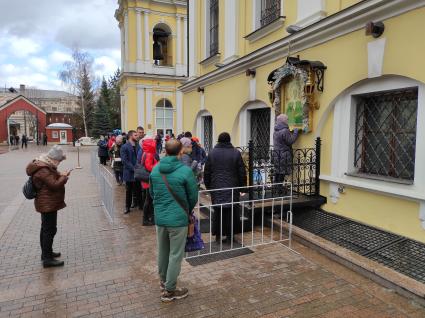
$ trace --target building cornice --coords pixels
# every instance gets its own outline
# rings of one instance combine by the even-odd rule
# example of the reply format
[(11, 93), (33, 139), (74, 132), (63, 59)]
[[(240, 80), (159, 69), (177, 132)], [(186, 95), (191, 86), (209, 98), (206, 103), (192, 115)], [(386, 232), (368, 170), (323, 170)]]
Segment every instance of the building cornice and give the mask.
[(125, 78), (125, 77), (129, 77), (133, 78), (135, 77), (140, 78), (160, 80), (173, 81), (184, 81), (188, 78), (184, 76), (167, 75), (151, 74), (145, 73), (127, 72), (123, 72), (121, 75), (121, 80)]
[(201, 86), (204, 87), (214, 83), (245, 72), (247, 68), (255, 68), (282, 59), (287, 56), (289, 43), (291, 48), (291, 54), (293, 54), (361, 29), (370, 21), (382, 21), (425, 6), (425, 0), (370, 0), (360, 2), (337, 13), (308, 26), (293, 34), (250, 53), (220, 68), (187, 82), (178, 88), (184, 92), (191, 92)]

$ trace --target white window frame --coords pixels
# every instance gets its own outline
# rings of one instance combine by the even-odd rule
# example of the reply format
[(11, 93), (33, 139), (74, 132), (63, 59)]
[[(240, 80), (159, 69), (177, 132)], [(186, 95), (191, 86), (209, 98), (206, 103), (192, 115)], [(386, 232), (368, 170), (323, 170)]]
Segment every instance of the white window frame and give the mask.
[(245, 39), (251, 43), (263, 38), (273, 32), (282, 28), (285, 20), (284, 15), (284, 0), (281, 0), (281, 4), (280, 13), (281, 18), (265, 26), (261, 27), (261, 0), (252, 0), (252, 26), (251, 33), (245, 36)]
[[(158, 129), (162, 129), (164, 133), (164, 137), (165, 135), (167, 130), (171, 129), (173, 133), (175, 133), (174, 124), (174, 115), (175, 109), (170, 100), (165, 98), (161, 98), (157, 103), (156, 105), (161, 101), (168, 100), (170, 103), (172, 107), (160, 107), (156, 106), (155, 108), (155, 134)], [(165, 116), (165, 114), (166, 110), (170, 110), (172, 115), (171, 114), (171, 118)], [(167, 119), (171, 119), (171, 127), (166, 125), (166, 121)], [(162, 125), (158, 126), (157, 123), (158, 123), (158, 119), (162, 119)], [(162, 111), (162, 117), (158, 117), (158, 111)]]
[[(425, 124), (425, 84), (419, 82), (411, 79), (399, 76), (383, 76), (383, 77), (367, 80), (354, 86), (339, 96), (335, 102), (333, 114), (333, 129), (331, 175), (321, 175), (320, 179), (343, 185), (345, 185), (395, 196), (419, 200), (425, 200), (425, 162)], [(410, 87), (418, 87), (418, 100), (415, 161), (415, 167), (413, 184), (400, 184), (384, 180), (375, 180), (359, 177), (349, 176), (346, 174), (355, 171), (354, 162), (355, 124), (356, 104), (353, 95), (357, 95), (389, 90), (401, 89)]]
[(270, 143), (273, 144), (273, 134), (275, 122), (274, 110), (265, 103), (261, 101), (255, 101), (249, 103), (243, 107), (239, 115), (239, 126), (240, 130), (239, 143), (240, 146), (247, 146), (251, 137), (251, 110), (268, 108), (270, 111)]

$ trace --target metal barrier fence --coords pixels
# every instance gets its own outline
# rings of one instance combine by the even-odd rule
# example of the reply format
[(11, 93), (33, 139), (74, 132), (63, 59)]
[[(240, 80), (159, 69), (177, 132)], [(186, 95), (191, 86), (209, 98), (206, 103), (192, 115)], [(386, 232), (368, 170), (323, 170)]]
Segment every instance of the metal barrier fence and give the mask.
[[(292, 199), (293, 191), (292, 184), (288, 182), (283, 183), (267, 184), (199, 191), (198, 198), (198, 204), (195, 211), (198, 221), (198, 227), (204, 234), (205, 249), (195, 252), (186, 253), (186, 259), (244, 249), (256, 246), (286, 241), (291, 249), (292, 235)], [(253, 190), (261, 195), (254, 199), (250, 199), (248, 193)], [(267, 197), (270, 190), (274, 193), (281, 193), (275, 197)], [(289, 207), (288, 211), (284, 211), (285, 206)], [(226, 241), (222, 242), (225, 235)], [(213, 203), (216, 202), (223, 202), (224, 197), (224, 203)], [(287, 229), (285, 234), (283, 228)]]
[(114, 198), (114, 188), (110, 179), (112, 175), (110, 171), (105, 167), (99, 163), (98, 156), (97, 158), (96, 152), (92, 152), (91, 159), (91, 170), (93, 175), (94, 175), (99, 186), (100, 196), (102, 204), (112, 224), (114, 224), (115, 219)]
[[(318, 196), (320, 193), (320, 179), (319, 181), (320, 168), (321, 139), (317, 137), (314, 148), (307, 148), (293, 149), (291, 157), (287, 152), (279, 151), (268, 145), (255, 145), (251, 140), (248, 146), (242, 147), (237, 147), (240, 151), (248, 173), (248, 181), (249, 185), (275, 183), (283, 181), (283, 176), (285, 176), (285, 180), (292, 183), (294, 189), (294, 193), (309, 196)], [(251, 192), (251, 199), (253, 199)]]

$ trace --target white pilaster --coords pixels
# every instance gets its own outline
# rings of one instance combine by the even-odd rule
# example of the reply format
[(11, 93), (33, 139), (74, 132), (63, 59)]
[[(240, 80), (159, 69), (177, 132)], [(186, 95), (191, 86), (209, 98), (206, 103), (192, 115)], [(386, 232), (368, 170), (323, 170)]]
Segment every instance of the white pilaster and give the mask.
[(224, 62), (229, 62), (235, 59), (237, 54), (237, 31), (238, 21), (237, 4), (237, 0), (225, 0), (225, 11), (224, 9), (225, 16), (225, 31), (226, 29), (225, 35), (224, 58)]
[(128, 16), (128, 12), (126, 12), (124, 16), (124, 26), (125, 44), (125, 64), (127, 64), (129, 59), (129, 31)]
[(146, 65), (150, 65), (152, 64), (151, 61), (152, 60), (150, 50), (150, 41), (149, 22), (149, 11), (144, 11), (144, 44), (145, 50), (144, 54), (145, 62)]
[(177, 21), (176, 20), (177, 24), (176, 39), (177, 44), (176, 49), (176, 62), (177, 64), (181, 64), (182, 61), (181, 60), (182, 47), (181, 34), (181, 17), (179, 16), (176, 17)]
[(200, 110), (205, 110), (205, 97), (204, 93), (200, 93)]
[(183, 25), (184, 31), (183, 46), (184, 46), (183, 49), (184, 53), (183, 58), (184, 59), (182, 64), (184, 65), (184, 73), (182, 74), (186, 74), (187, 77), (187, 57), (188, 57), (187, 52), (187, 19), (185, 16), (183, 19), (184, 24)]
[(137, 59), (138, 61), (143, 59), (142, 44), (142, 29), (141, 12), (142, 11), (138, 10), (136, 12), (136, 23), (137, 33), (136, 31), (137, 37), (137, 41), (136, 39), (137, 45)]
[(382, 73), (384, 58), (386, 38), (380, 38), (380, 39), (372, 41), (367, 44), (368, 58), (368, 77), (370, 78), (377, 77), (381, 77)]
[(127, 89), (124, 93), (124, 105), (123, 109), (124, 123), (124, 130), (127, 131), (128, 131), (128, 98), (128, 94)]
[(153, 122), (152, 114), (153, 116), (152, 99), (152, 89), (150, 88), (146, 88), (146, 126), (152, 125), (151, 126), (152, 129), (154, 125), (152, 124)]
[(182, 130), (183, 132), (183, 95), (181, 91), (179, 90), (177, 90), (176, 94), (176, 98), (177, 106), (176, 104), (177, 118), (177, 131), (179, 134)]
[(124, 27), (120, 22), (120, 27), (121, 45), (121, 68), (124, 72), (125, 58), (125, 32)]
[(301, 27), (305, 27), (318, 21), (326, 16), (325, 5), (326, 5), (325, 1), (321, 0), (297, 0), (297, 20), (296, 25)]
[(197, 29), (196, 26), (196, 7), (197, 3), (196, 0), (189, 0), (189, 77), (192, 78), (196, 76), (196, 66), (197, 62), (196, 57), (196, 51), (197, 43), (195, 42)]
[(125, 112), (124, 108), (125, 106), (125, 102), (124, 95), (122, 95), (120, 96), (120, 100), (121, 122), (121, 129), (122, 131), (126, 131), (125, 120)]
[(145, 124), (144, 111), (145, 113), (144, 106), (144, 88), (137, 88), (137, 104), (138, 122), (138, 126), (144, 126)]
[(249, 83), (249, 100), (252, 101), (256, 100), (256, 77), (251, 77)]
[(209, 0), (205, 0), (204, 3), (203, 17), (202, 22), (203, 22), (202, 29), (201, 29), (203, 33), (202, 40), (203, 38), (203, 44), (204, 50), (202, 59), (205, 59), (209, 57), (210, 53), (210, 49), (209, 45), (210, 37), (209, 29), (210, 23), (210, 17), (209, 10), (210, 2)]

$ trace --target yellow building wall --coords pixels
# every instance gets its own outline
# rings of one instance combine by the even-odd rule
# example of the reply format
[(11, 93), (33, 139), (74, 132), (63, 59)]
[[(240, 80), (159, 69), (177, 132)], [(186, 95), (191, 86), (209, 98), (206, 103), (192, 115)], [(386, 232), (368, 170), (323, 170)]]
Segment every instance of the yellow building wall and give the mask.
[[(368, 78), (367, 44), (375, 39), (364, 35), (364, 30), (359, 30), (317, 46), (293, 54), (299, 54), (301, 59), (320, 60), (328, 67), (325, 74), (324, 92), (316, 94), (321, 107), (313, 113), (313, 133), (302, 135), (294, 146), (295, 148), (310, 147), (314, 145), (315, 134), (319, 123), (324, 127), (321, 132), (322, 144), (322, 157), (321, 172), (326, 175), (331, 173), (333, 110), (329, 108), (338, 95), (354, 84)], [(346, 194), (342, 194), (337, 204), (329, 203), (324, 208), (341, 215), (425, 242), (425, 230), (422, 229), (419, 218), (419, 203), (417, 202), (380, 193), (347, 187)], [(421, 8), (384, 21), (386, 44), (383, 68), (383, 74), (395, 74), (405, 76), (425, 83), (423, 52), (425, 52), (425, 41), (411, 41), (413, 30), (425, 30), (425, 8)], [(205, 107), (213, 116), (217, 134), (223, 131), (233, 132), (234, 142), (238, 137), (238, 125), (237, 116), (241, 107), (249, 100), (249, 77), (240, 74), (205, 87)], [(184, 129), (193, 130), (197, 114), (200, 110), (200, 93), (194, 91), (184, 94)], [(267, 94), (268, 90), (267, 77), (270, 72), (285, 63), (283, 59), (257, 68), (256, 81), (256, 97), (269, 105)], [(329, 186), (327, 182), (322, 181), (322, 194), (329, 197)], [(341, 1), (341, 8), (351, 5), (359, 1)], [(419, 40), (421, 31), (416, 31)], [(249, 8), (246, 15), (249, 16)]]
[[(156, 126), (155, 109), (157, 102), (162, 98), (167, 98), (173, 104), (174, 114), (174, 120), (173, 127), (175, 133), (177, 129), (177, 111), (176, 113), (177, 102), (176, 97), (177, 87), (181, 85), (181, 81), (174, 79), (165, 79), (160, 76), (156, 78), (149, 77), (142, 73), (137, 76), (125, 74), (124, 72), (121, 83), (121, 90), (124, 96), (127, 126), (122, 128), (125, 130), (135, 129), (140, 125), (145, 126), (146, 130), (155, 133)], [(187, 12), (185, 6), (169, 5), (158, 2), (142, 0), (136, 1), (123, 1), (122, 6), (122, 15), (117, 18), (122, 23), (124, 23), (124, 13), (128, 13), (128, 61), (129, 65), (136, 65), (137, 61), (137, 38), (138, 34), (137, 25), (137, 15), (135, 10), (149, 10), (148, 19), (148, 29), (149, 43), (153, 43), (152, 31), (155, 26), (161, 23), (167, 25), (170, 29), (172, 33), (169, 50), (172, 59), (170, 66), (175, 68), (177, 60), (177, 26), (176, 15), (184, 16)], [(141, 29), (139, 33), (143, 53), (143, 60), (153, 61), (152, 45), (148, 46), (149, 51), (145, 52), (145, 45), (144, 12), (141, 15)], [(139, 96), (137, 91), (137, 87), (149, 88), (152, 92), (152, 116), (148, 119), (147, 108), (148, 103), (145, 89), (142, 102), (138, 100)], [(143, 104), (143, 113), (144, 123), (139, 122), (138, 109)], [(183, 42), (184, 32), (184, 23), (181, 19), (181, 29), (180, 37)], [(181, 51), (182, 65), (187, 62), (183, 60), (185, 47), (182, 42)], [(161, 92), (165, 92), (165, 96), (161, 96)]]
[[(238, 55), (241, 57), (250, 53), (269, 44), (279, 40), (288, 35), (286, 28), (290, 25), (297, 24), (298, 11), (297, 0), (283, 0), (283, 13), (285, 20), (282, 27), (258, 40), (251, 42), (243, 38), (254, 31), (252, 23), (253, 11), (253, 4), (252, 0), (239, 0), (238, 5)], [(198, 61), (204, 60), (205, 47), (203, 37), (206, 31), (203, 21), (206, 1), (198, 1), (197, 11), (199, 36), (197, 37), (198, 51)], [(325, 10), (327, 17), (362, 1), (359, 0), (325, 0)], [(225, 29), (226, 29), (224, 16), (225, 0), (219, 0), (219, 53), (221, 53), (220, 62), (223, 62), (224, 58)], [(200, 66), (200, 75), (208, 73), (216, 69), (214, 65)]]

